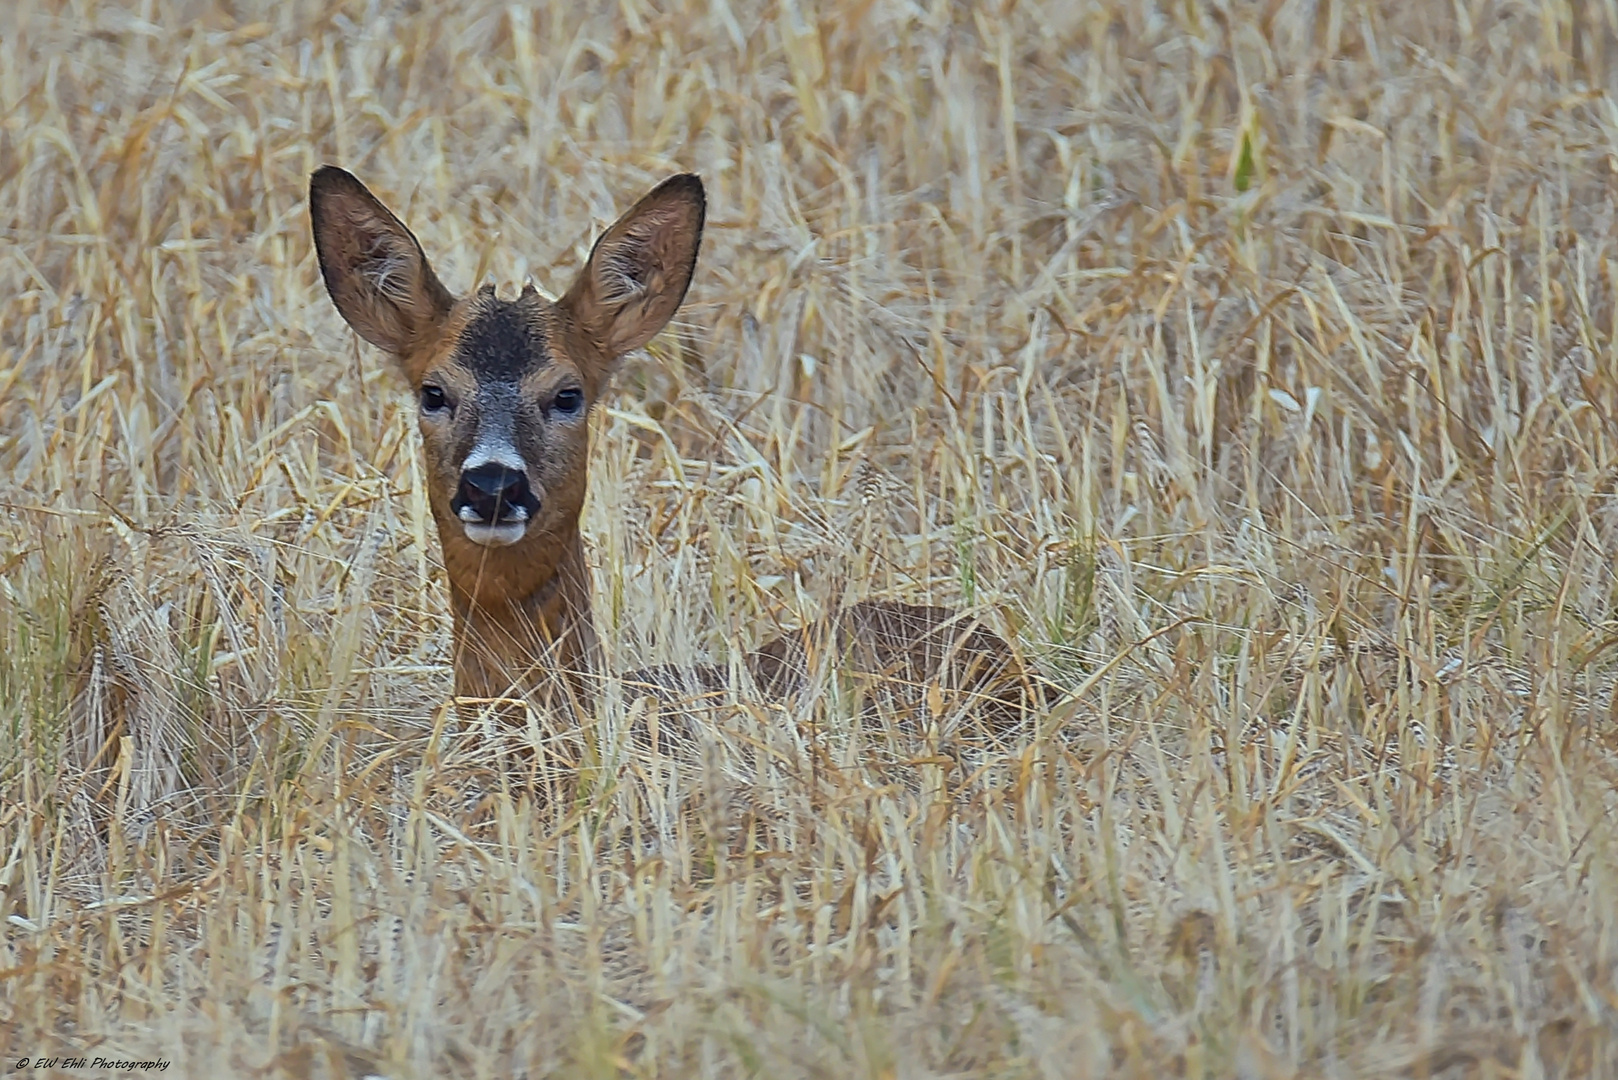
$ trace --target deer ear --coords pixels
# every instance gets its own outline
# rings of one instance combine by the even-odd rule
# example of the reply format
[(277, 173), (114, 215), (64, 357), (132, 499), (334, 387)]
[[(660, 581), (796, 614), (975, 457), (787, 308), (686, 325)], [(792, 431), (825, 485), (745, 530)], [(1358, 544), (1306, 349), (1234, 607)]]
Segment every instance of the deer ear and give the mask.
[(454, 299), (436, 277), (415, 237), (359, 180), (341, 168), (325, 165), (311, 176), (309, 206), (314, 242), (321, 271), (329, 295), (342, 317), (363, 339), (396, 356), (404, 356), (446, 318)]
[(598, 240), (584, 269), (561, 301), (596, 345), (612, 359), (644, 345), (663, 328), (681, 304), (692, 279), (705, 217), (705, 195), (701, 180), (695, 174), (680, 174), (665, 180), (633, 206)]

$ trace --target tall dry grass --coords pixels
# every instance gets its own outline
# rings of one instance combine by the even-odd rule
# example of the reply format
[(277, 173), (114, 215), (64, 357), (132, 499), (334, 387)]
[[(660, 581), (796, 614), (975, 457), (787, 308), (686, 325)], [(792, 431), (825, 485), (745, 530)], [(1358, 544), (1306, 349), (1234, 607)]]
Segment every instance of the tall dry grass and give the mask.
[[(0, 806), (0, 1054), (165, 1056), (181, 1076), (1618, 1077), (1618, 738), (1613, 715), (1618, 369), (1613, 185), (1618, 169), (1618, 9), (1605, 2), (952, 3), (947, 0), (631, 0), (595, 5), (10, 1), (0, 15)], [(696, 284), (676, 328), (626, 365), (598, 423), (587, 528), (610, 667), (727, 658), (846, 599), (880, 595), (968, 606), (997, 622), (1068, 695), (1006, 744), (957, 745), (857, 719), (839, 681), (791, 707), (744, 699), (704, 715), (713, 737), (682, 759), (625, 746), (626, 701), (609, 679), (598, 725), (541, 760), (505, 754), (516, 734), (463, 728), (447, 711), (447, 602), (418, 465), (412, 405), (384, 361), (347, 332), (323, 295), (307, 232), (306, 176), (326, 160), (349, 166), (404, 213), (453, 289), (529, 276), (559, 293), (598, 229), (652, 182), (682, 167), (704, 175), (712, 209)]]

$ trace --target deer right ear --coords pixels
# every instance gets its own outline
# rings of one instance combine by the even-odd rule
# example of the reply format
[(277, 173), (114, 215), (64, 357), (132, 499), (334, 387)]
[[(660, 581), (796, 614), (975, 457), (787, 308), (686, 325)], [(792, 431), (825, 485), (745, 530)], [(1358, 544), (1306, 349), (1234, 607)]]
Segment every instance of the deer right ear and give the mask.
[(415, 237), (360, 181), (343, 169), (327, 165), (311, 176), (309, 208), (316, 252), (327, 291), (343, 319), (365, 340), (396, 356), (405, 356), (443, 321), (453, 304), (453, 297), (437, 279)]

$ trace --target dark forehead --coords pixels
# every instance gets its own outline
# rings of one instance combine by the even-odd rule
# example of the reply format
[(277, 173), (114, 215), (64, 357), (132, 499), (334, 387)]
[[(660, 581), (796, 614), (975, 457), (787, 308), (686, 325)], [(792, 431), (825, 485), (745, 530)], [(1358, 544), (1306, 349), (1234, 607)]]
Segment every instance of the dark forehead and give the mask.
[(479, 376), (504, 381), (519, 381), (525, 374), (549, 364), (547, 305), (530, 294), (508, 301), (485, 292), (473, 300), (474, 307), (454, 346), (454, 357)]

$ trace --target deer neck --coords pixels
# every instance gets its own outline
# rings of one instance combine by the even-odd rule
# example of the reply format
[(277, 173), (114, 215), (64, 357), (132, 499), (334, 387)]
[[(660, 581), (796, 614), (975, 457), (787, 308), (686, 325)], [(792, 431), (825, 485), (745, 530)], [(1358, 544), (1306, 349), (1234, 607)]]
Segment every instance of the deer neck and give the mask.
[(458, 525), (441, 532), (454, 616), (454, 658), (457, 696), (477, 698), (524, 696), (539, 702), (587, 707), (591, 700), (589, 675), (597, 666), (598, 645), (592, 625), (588, 567), (577, 522), (572, 522), (561, 537), (554, 534), (500, 549), (480, 548), (457, 535)]

